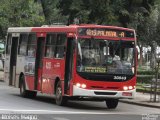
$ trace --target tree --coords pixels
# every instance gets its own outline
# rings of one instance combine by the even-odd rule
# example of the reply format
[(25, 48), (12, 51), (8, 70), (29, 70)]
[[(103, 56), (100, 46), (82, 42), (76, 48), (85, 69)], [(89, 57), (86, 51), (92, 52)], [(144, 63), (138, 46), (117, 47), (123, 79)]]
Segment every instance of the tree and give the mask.
[[(157, 18), (155, 12), (156, 11), (155, 6), (155, 0), (139, 0), (141, 1), (135, 0), (131, 0), (126, 8), (126, 9), (128, 12), (128, 21), (127, 27), (130, 27), (135, 29), (137, 34), (138, 41), (138, 45), (140, 49), (140, 59), (139, 64), (141, 67), (143, 59), (142, 58), (142, 48), (149, 45), (151, 46), (153, 42), (151, 38), (151, 35), (152, 37), (154, 33), (155, 35), (155, 29), (157, 21)], [(154, 51), (154, 47), (152, 47), (153, 52)], [(122, 23), (125, 24), (127, 23)], [(150, 42), (151, 40), (152, 42)], [(153, 56), (152, 58), (154, 58)]]
[(42, 13), (42, 9), (40, 5), (41, 4), (36, 3), (32, 0), (15, 0), (17, 1), (9, 0), (1, 0), (0, 3), (1, 4), (0, 11), (0, 32), (3, 34), (0, 34), (0, 38), (3, 39), (5, 38), (6, 32), (8, 27), (19, 27), (28, 26), (26, 27), (33, 26), (41, 26), (44, 22), (44, 17)]
[(119, 5), (122, 5), (121, 0), (114, 1), (114, 2), (111, 0), (95, 0), (97, 1), (89, 0), (61, 0), (58, 6), (62, 15), (68, 16), (68, 24), (73, 24), (75, 18), (78, 18), (80, 21), (80, 23), (90, 23), (97, 24), (114, 25), (118, 25), (119, 23), (117, 19), (118, 19), (118, 15), (116, 14), (118, 10), (118, 9), (123, 8)]
[(45, 17), (45, 23), (49, 25), (53, 24), (66, 23), (66, 17), (61, 15), (61, 14), (59, 10), (59, 8), (57, 8), (58, 3), (59, 5), (59, 0), (39, 0), (35, 2), (39, 2), (41, 4), (43, 11), (43, 13)]

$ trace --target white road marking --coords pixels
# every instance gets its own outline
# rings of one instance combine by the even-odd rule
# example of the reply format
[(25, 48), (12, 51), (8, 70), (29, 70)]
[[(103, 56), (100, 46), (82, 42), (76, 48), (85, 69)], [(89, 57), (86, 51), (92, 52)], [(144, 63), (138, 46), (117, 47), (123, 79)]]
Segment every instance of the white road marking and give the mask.
[(70, 120), (70, 119), (59, 117), (54, 117), (55, 120)]
[(120, 114), (124, 114), (123, 113), (117, 112), (118, 113), (110, 112), (89, 112), (85, 111), (87, 112), (83, 111), (85, 112), (81, 111), (83, 112), (79, 111), (60, 111), (46, 110), (32, 110), (18, 109), (20, 110), (12, 109), (0, 109), (0, 113), (11, 113), (9, 112), (14, 113), (20, 113), (29, 114), (27, 113), (35, 114), (39, 113), (40, 114), (118, 114), (116, 113)]

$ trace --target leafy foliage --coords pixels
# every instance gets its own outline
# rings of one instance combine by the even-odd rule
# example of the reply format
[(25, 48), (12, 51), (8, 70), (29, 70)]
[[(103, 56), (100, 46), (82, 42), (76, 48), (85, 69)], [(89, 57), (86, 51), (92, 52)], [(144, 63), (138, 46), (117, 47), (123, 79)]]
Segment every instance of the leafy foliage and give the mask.
[(41, 6), (42, 4), (43, 11), (45, 18), (45, 23), (48, 24), (53, 24), (62, 23), (66, 23), (67, 19), (67, 16), (62, 16), (60, 12), (60, 10), (61, 9), (57, 8), (58, 3), (59, 5), (59, 0), (40, 0)]
[(137, 33), (138, 41), (139, 46), (143, 46), (152, 45), (153, 41), (159, 43), (160, 37), (160, 12), (159, 14), (160, 9), (159, 4), (160, 6), (160, 0), (114, 0), (116, 1), (110, 0), (14, 0), (16, 1), (10, 0), (1, 0), (0, 3), (1, 7), (0, 8), (0, 39), (4, 38), (6, 34), (7, 27), (18, 26), (40, 26), (44, 24), (65, 23), (70, 24), (74, 23), (75, 18), (79, 19), (80, 23), (99, 24), (107, 25), (111, 25), (127, 27), (135, 29)]
[(41, 5), (37, 3), (36, 3), (32, 0), (15, 0), (17, 1), (9, 0), (1, 0), (0, 3), (1, 7), (0, 8), (0, 32), (2, 33), (0, 37), (1, 39), (5, 39), (4, 38), (6, 34), (6, 31), (8, 27), (14, 27), (31, 26), (39, 26), (43, 24), (44, 22), (44, 17), (42, 11)]
[[(102, 24), (113, 25), (118, 24), (117, 18), (118, 18), (117, 14), (115, 14), (117, 10), (118, 6), (115, 5), (113, 1), (109, 0), (95, 0), (97, 1), (89, 0), (78, 0), (80, 1), (74, 0), (61, 0), (58, 6), (60, 8), (60, 12), (64, 15), (68, 16), (69, 25), (73, 23), (75, 18), (78, 18), (80, 21), (80, 23), (87, 23)], [(116, 0), (118, 1), (120, 0)]]

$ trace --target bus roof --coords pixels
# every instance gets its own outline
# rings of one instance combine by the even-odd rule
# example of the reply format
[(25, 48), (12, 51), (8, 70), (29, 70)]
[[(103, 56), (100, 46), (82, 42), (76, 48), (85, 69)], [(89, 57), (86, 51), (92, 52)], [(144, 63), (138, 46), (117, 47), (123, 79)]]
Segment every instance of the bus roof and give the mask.
[(17, 33), (15, 32), (54, 32), (52, 31), (57, 32), (77, 32), (75, 31), (79, 28), (105, 28), (117, 30), (131, 31), (135, 31), (132, 29), (122, 27), (112, 26), (99, 25), (89, 24), (79, 24), (81, 25), (76, 25), (62, 26), (63, 25), (57, 26), (45, 26), (47, 25), (40, 27), (14, 27), (8, 28), (8, 32), (10, 33), (11, 32)]
[(58, 32), (74, 32), (75, 30), (75, 28), (68, 26), (63, 27), (65, 26), (62, 27), (62, 26), (49, 27), (44, 26), (46, 27), (14, 27), (8, 28), (8, 32), (10, 33), (11, 32), (17, 33), (18, 32), (22, 32), (20, 33), (25, 32), (53, 32), (51, 31)]
[(71, 25), (69, 26), (74, 26), (78, 28), (103, 28), (114, 29), (121, 30), (134, 31), (134, 29), (127, 28), (115, 26), (99, 25), (91, 24), (82, 24), (78, 25)]

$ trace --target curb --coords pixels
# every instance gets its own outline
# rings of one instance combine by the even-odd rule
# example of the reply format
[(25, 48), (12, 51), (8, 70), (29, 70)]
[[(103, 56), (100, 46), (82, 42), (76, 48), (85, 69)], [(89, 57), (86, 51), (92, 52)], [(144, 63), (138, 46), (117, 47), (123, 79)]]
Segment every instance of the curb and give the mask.
[(120, 102), (124, 103), (137, 105), (146, 107), (159, 108), (160, 108), (160, 106), (152, 105), (139, 102), (129, 101), (124, 100), (120, 100)]

